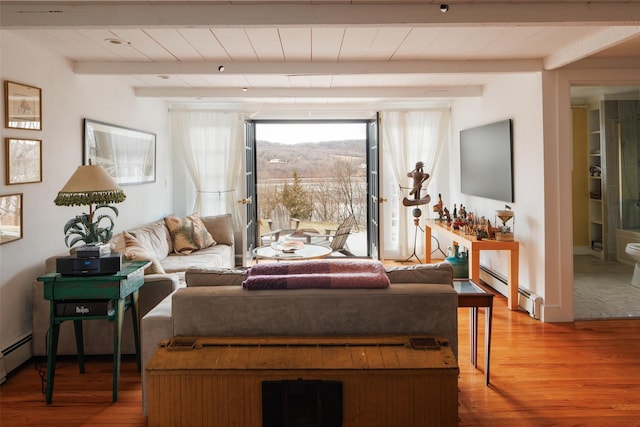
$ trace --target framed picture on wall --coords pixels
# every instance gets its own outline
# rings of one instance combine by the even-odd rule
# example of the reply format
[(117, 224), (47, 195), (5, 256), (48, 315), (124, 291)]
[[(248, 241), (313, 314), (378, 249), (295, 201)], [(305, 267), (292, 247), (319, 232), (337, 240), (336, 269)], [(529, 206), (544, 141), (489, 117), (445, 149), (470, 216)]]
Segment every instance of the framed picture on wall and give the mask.
[(16, 194), (0, 195), (0, 244), (8, 243), (17, 240), (22, 239), (23, 235), (22, 220), (22, 193)]
[(10, 81), (5, 81), (5, 127), (9, 128), (35, 130), (42, 130), (42, 108), (41, 89), (36, 87)]
[(5, 144), (6, 148), (5, 152), (6, 166), (6, 185), (42, 182), (42, 141), (31, 139), (5, 138)]
[(93, 164), (102, 165), (105, 169), (119, 185), (151, 183), (156, 181), (156, 134), (96, 121), (84, 119), (84, 164)]

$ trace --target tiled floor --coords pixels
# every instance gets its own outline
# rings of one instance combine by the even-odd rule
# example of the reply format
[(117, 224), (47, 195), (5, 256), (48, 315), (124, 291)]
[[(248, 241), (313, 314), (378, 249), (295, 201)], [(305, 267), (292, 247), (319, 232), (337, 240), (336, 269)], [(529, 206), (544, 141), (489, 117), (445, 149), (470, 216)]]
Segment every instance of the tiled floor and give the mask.
[(633, 274), (634, 266), (626, 264), (608, 261), (603, 261), (589, 255), (574, 256), (574, 316), (576, 320), (585, 320), (619, 318), (640, 317), (640, 288), (632, 286), (630, 282)]

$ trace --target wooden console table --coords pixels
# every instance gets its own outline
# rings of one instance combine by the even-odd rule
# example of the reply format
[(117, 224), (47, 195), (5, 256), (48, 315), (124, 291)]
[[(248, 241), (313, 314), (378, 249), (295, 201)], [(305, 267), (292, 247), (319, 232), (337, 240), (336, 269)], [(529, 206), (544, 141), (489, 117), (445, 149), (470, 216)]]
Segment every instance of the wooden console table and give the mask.
[(485, 239), (479, 240), (472, 236), (466, 235), (460, 231), (447, 226), (446, 222), (442, 222), (434, 220), (427, 220), (425, 227), (425, 239), (426, 263), (431, 263), (431, 245), (432, 229), (441, 235), (447, 236), (453, 241), (469, 249), (469, 267), (470, 279), (476, 283), (480, 283), (480, 251), (485, 250), (501, 250), (508, 251), (508, 274), (507, 278), (508, 292), (508, 308), (513, 311), (518, 309), (519, 242), (515, 241), (502, 241)]
[[(263, 383), (287, 381), (337, 382), (342, 385), (341, 427), (386, 427), (392, 425), (407, 427), (433, 427), (458, 426), (458, 365), (446, 339), (435, 337), (419, 337), (414, 350), (410, 336), (336, 337), (177, 337), (161, 345), (146, 366), (147, 380), (148, 426), (214, 425), (218, 426), (241, 425), (247, 427), (263, 427), (265, 399)], [(314, 411), (307, 402), (297, 409)]]

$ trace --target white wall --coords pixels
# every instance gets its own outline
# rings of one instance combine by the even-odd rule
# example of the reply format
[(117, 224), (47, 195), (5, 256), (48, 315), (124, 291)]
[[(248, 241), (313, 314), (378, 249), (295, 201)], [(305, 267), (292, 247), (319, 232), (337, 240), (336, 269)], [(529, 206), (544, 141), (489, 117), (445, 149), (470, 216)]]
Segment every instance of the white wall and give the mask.
[[(32, 328), (31, 311), (31, 284), (36, 277), (44, 272), (44, 260), (48, 257), (65, 251), (63, 225), (70, 218), (87, 210), (77, 207), (58, 207), (52, 203), (57, 193), (82, 161), (83, 140), (82, 135), (83, 117), (157, 133), (157, 181), (152, 184), (123, 187), (128, 199), (117, 205), (121, 215), (116, 219), (116, 232), (158, 219), (171, 212), (172, 173), (167, 106), (161, 101), (136, 98), (131, 89), (108, 77), (80, 76), (73, 75), (72, 64), (58, 55), (4, 31), (0, 31), (0, 76), (2, 80), (9, 80), (42, 88), (42, 131), (30, 131), (4, 128), (4, 122), (0, 134), (3, 145), (6, 137), (21, 137), (42, 140), (43, 182), (7, 186), (4, 179), (5, 149), (0, 149), (0, 163), (3, 169), (0, 186), (0, 194), (23, 193), (23, 221), (24, 239), (0, 245), (0, 351), (5, 349), (19, 338), (30, 333)], [(2, 103), (0, 116), (4, 117), (4, 103)]]
[[(544, 298), (545, 288), (544, 234), (545, 230), (543, 177), (544, 163), (544, 153), (542, 79), (539, 73), (519, 75), (504, 75), (486, 87), (481, 98), (463, 99), (454, 101), (452, 112), (452, 143), (450, 147), (449, 176), (451, 200), (445, 200), (445, 205), (462, 204), (476, 215), (484, 216), (494, 224), (496, 210), (504, 208), (505, 202), (467, 195), (460, 192), (459, 137), (460, 130), (506, 119), (513, 119), (514, 202), (506, 204), (512, 207), (515, 214), (513, 225), (516, 240), (520, 242), (519, 273), (520, 287), (530, 290)], [(507, 253), (499, 251), (486, 251), (481, 253), (481, 264), (507, 277)]]

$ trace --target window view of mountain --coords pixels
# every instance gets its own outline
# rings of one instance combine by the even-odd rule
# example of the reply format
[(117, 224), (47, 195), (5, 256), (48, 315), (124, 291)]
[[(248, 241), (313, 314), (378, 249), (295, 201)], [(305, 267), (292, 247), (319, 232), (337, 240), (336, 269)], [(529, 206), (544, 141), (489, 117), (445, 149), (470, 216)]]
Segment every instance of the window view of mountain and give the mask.
[(355, 167), (354, 171), (357, 176), (366, 176), (366, 153), (365, 140), (328, 141), (324, 142), (291, 144), (275, 143), (257, 140), (257, 174), (258, 180), (267, 179), (285, 179), (292, 178), (294, 170), (300, 178), (327, 178), (331, 176), (331, 171), (338, 165), (346, 162)]

